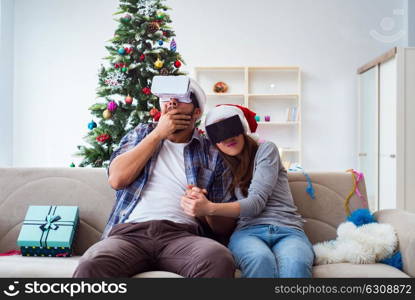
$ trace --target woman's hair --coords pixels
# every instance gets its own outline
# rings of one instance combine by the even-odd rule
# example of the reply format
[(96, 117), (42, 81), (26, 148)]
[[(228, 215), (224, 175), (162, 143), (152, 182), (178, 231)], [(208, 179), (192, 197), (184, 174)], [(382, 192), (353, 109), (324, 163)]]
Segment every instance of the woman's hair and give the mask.
[(230, 188), (231, 194), (234, 196), (235, 187), (239, 187), (242, 193), (246, 197), (248, 194), (248, 189), (252, 179), (253, 173), (254, 160), (256, 153), (258, 149), (258, 143), (252, 138), (245, 134), (243, 134), (245, 144), (241, 153), (236, 156), (231, 156), (226, 154), (219, 150), (223, 157), (226, 163), (229, 167), (229, 171), (232, 173), (233, 179)]

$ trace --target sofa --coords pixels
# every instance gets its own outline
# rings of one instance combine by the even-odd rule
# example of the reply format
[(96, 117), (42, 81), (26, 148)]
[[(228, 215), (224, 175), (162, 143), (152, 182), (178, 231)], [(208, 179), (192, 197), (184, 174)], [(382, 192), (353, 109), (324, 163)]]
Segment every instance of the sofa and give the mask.
[[(0, 168), (0, 254), (18, 248), (16, 242), (28, 205), (75, 205), (80, 207), (80, 225), (74, 244), (74, 255), (70, 257), (24, 257), (20, 255), (0, 256), (0, 277), (70, 277), (77, 265), (80, 257), (88, 248), (99, 240), (115, 200), (115, 192), (108, 184), (105, 169), (99, 168)], [(307, 181), (302, 173), (288, 172), (290, 187), (296, 204), (301, 214), (306, 221), (304, 229), (311, 242), (315, 243), (336, 238), (336, 228), (346, 217), (344, 205), (347, 196), (353, 188), (352, 174), (347, 172), (317, 172), (309, 173), (315, 192), (314, 200), (306, 193)], [(415, 277), (415, 214), (392, 209), (375, 212), (379, 222), (393, 225), (398, 235), (399, 245), (403, 260), (403, 272), (391, 266), (379, 263), (364, 265), (358, 265), (347, 263), (313, 266), (313, 277)], [(179, 275), (158, 270), (152, 271), (134, 275), (134, 277), (180, 277)], [(352, 211), (367, 204), (354, 194), (349, 203), (349, 207)], [(366, 200), (366, 192), (365, 183), (363, 179), (359, 184), (359, 189)], [(237, 271), (235, 276), (239, 277), (241, 272)]]

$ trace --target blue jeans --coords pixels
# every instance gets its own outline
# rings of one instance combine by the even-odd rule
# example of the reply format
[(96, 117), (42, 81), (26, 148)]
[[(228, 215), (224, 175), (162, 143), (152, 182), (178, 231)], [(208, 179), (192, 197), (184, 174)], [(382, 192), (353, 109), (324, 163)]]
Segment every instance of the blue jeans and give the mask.
[(242, 273), (242, 277), (255, 278), (295, 278), (293, 277), (307, 278), (312, 276), (312, 267), (314, 259), (314, 253), (312, 245), (303, 231), (294, 228), (272, 225), (255, 225), (233, 232), (228, 246), (235, 258), (236, 264)]

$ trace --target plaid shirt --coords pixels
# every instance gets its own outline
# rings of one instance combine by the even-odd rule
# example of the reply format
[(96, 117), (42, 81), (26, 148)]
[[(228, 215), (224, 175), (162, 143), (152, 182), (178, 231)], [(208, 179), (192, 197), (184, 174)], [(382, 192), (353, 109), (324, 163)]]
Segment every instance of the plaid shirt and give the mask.
[[(188, 184), (195, 185), (208, 191), (208, 199), (213, 202), (226, 202), (236, 200), (231, 195), (229, 188), (231, 180), (230, 176), (223, 176), (226, 170), (226, 166), (217, 149), (212, 145), (208, 139), (200, 135), (197, 129), (195, 130), (190, 142), (184, 149), (184, 155), (185, 171)], [(127, 187), (121, 190), (116, 190), (116, 201), (107, 224), (100, 239), (106, 238), (114, 225), (125, 222), (134, 208), (140, 200), (143, 189), (148, 181), (150, 173), (151, 167), (156, 161), (163, 143), (162, 141), (155, 152), (155, 154), (151, 157), (138, 177)], [(123, 137), (118, 148), (112, 153), (109, 164), (119, 155), (132, 149), (151, 132), (155, 128), (156, 124), (140, 124)], [(109, 176), (109, 165), (106, 171)]]

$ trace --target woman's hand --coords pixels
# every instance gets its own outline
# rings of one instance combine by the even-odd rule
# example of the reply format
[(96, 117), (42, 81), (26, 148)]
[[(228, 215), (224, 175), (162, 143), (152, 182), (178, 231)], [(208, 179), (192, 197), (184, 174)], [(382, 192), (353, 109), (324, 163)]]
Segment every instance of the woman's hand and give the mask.
[(181, 205), (185, 213), (189, 215), (194, 217), (199, 216), (207, 216), (212, 214), (213, 208), (214, 203), (208, 200), (205, 195), (207, 192), (205, 189), (201, 189), (197, 187), (192, 186), (188, 186), (185, 195), (181, 199)]

